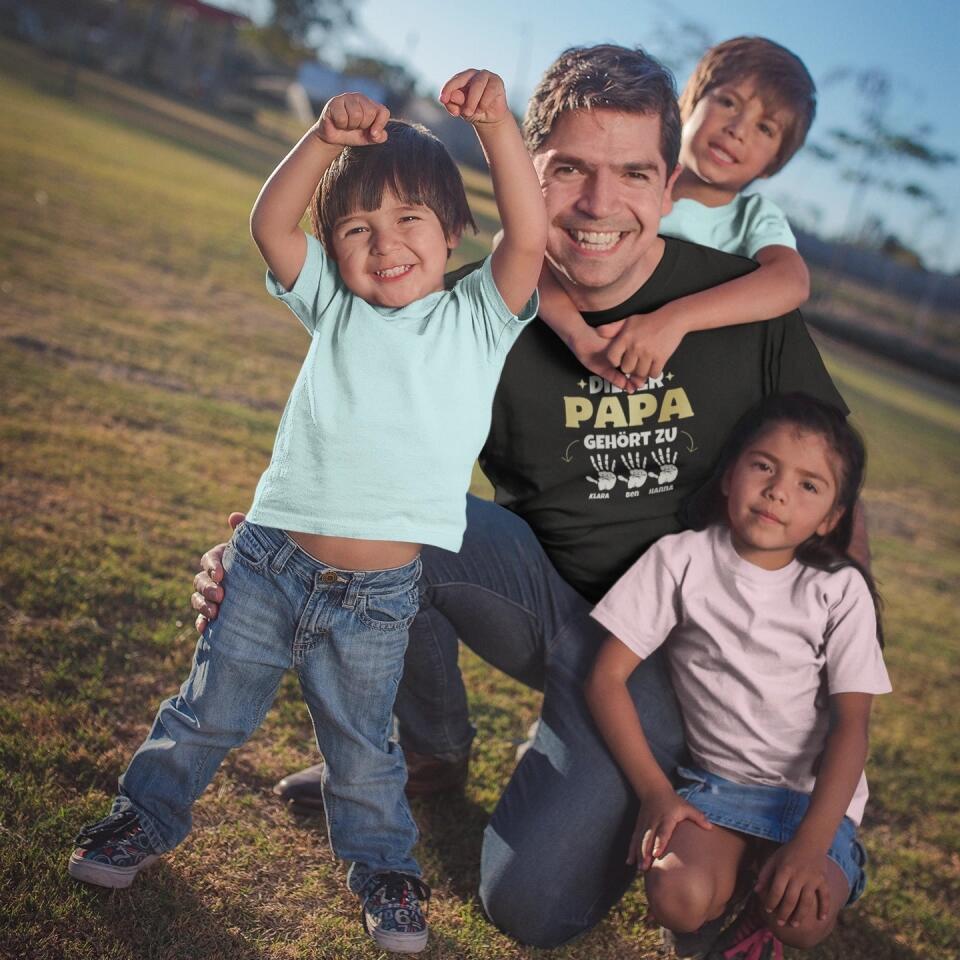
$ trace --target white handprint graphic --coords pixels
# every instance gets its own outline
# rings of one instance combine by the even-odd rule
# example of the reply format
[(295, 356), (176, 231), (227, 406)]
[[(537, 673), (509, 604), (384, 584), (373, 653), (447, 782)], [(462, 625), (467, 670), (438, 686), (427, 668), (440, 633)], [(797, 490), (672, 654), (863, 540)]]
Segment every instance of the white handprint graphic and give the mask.
[(678, 476), (678, 469), (675, 464), (678, 456), (677, 452), (672, 452), (671, 458), (671, 448), (666, 448), (660, 452), (655, 450), (652, 454), (652, 459), (660, 468), (660, 472), (657, 478), (657, 484), (671, 483)]
[(643, 486), (648, 478), (648, 474), (646, 470), (647, 460), (645, 455), (641, 464), (640, 459), (640, 454), (628, 452), (621, 456), (622, 462), (629, 472), (628, 478), (618, 474), (618, 479), (626, 483), (628, 490), (635, 489)]
[(617, 458), (604, 454), (599, 455), (591, 455), (590, 461), (597, 474), (597, 478), (589, 476), (585, 478), (590, 482), (596, 484), (598, 491), (610, 491), (615, 485), (617, 477), (614, 472)]

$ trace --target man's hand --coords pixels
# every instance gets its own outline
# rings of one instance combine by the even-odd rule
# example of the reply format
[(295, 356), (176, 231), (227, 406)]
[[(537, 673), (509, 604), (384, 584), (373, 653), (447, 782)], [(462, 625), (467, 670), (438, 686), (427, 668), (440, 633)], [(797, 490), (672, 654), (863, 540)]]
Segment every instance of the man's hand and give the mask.
[(681, 821), (688, 820), (705, 830), (713, 829), (711, 823), (701, 811), (683, 800), (674, 790), (670, 789), (644, 797), (628, 850), (627, 863), (636, 863), (640, 871), (648, 871), (654, 859), (660, 859), (665, 855), (675, 828)]
[(326, 103), (314, 128), (315, 135), (325, 143), (336, 146), (364, 146), (385, 141), (388, 135), (384, 127), (391, 116), (387, 107), (359, 93), (345, 93), (332, 98)]
[(816, 919), (823, 920), (830, 915), (830, 897), (828, 881), (825, 871), (826, 857), (822, 851), (812, 851), (807, 844), (799, 844), (794, 840), (778, 848), (761, 869), (755, 889), (766, 911), (774, 914), (777, 924), (796, 927)]
[[(210, 621), (216, 619), (224, 596), (224, 588), (220, 586), (224, 573), (222, 559), (227, 543), (220, 543), (203, 554), (200, 561), (200, 570), (194, 578), (194, 592), (191, 597), (191, 607), (199, 613), (194, 624), (198, 633), (202, 633)], [(245, 514), (233, 511), (228, 518), (231, 529), (235, 529), (245, 518)]]
[(651, 313), (631, 316), (623, 320), (623, 327), (608, 348), (606, 358), (609, 363), (628, 375), (637, 383), (644, 383), (647, 378), (657, 378), (663, 373), (664, 367), (679, 345), (685, 332), (675, 314), (666, 306)]
[(451, 116), (459, 116), (473, 124), (498, 123), (510, 115), (503, 82), (497, 74), (484, 70), (468, 69), (458, 73), (443, 86), (439, 99)]

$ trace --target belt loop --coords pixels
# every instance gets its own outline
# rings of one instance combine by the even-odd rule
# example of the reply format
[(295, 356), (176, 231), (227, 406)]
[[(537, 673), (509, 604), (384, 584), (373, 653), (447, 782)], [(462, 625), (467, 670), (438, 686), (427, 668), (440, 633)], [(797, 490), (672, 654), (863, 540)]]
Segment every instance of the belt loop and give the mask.
[(297, 547), (296, 543), (290, 538), (285, 536), (285, 541), (275, 555), (270, 564), (271, 571), (275, 574), (280, 574), (292, 554), (296, 551)]
[(342, 607), (348, 609), (353, 609), (356, 605), (357, 600), (365, 575), (364, 571), (350, 571), (350, 581), (345, 591), (342, 603)]

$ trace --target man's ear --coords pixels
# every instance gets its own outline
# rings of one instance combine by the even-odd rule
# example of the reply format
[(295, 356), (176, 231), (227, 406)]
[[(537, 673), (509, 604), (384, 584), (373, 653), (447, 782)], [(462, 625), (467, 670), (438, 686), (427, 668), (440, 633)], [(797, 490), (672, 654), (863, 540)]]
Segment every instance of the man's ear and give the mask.
[(458, 247), (462, 238), (462, 231), (458, 231), (452, 234), (447, 234), (446, 240), (448, 251), (452, 251)]
[(817, 528), (815, 532), (818, 536), (823, 537), (827, 536), (837, 525), (845, 513), (845, 509), (841, 506), (836, 506), (828, 515)]
[(682, 171), (682, 167), (678, 164), (673, 170), (667, 178), (662, 201), (661, 212), (661, 217), (665, 216), (671, 212), (673, 205), (672, 191), (678, 177)]

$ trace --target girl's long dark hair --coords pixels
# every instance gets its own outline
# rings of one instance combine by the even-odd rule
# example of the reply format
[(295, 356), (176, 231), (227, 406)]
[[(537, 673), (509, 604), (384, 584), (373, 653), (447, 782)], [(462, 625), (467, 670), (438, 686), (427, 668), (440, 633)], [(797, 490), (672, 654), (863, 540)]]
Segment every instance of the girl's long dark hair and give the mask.
[(881, 611), (882, 602), (874, 580), (869, 571), (849, 555), (853, 532), (855, 507), (865, 477), (866, 451), (861, 436), (837, 409), (801, 392), (767, 397), (741, 417), (730, 434), (716, 469), (710, 480), (687, 500), (684, 510), (685, 526), (698, 530), (717, 522), (727, 523), (726, 499), (721, 489), (724, 476), (751, 442), (777, 424), (788, 424), (803, 432), (821, 436), (838, 461), (839, 473), (836, 505), (843, 508), (842, 516), (832, 530), (823, 537), (815, 534), (796, 548), (796, 559), (805, 565), (830, 572), (852, 565), (863, 577), (869, 588), (876, 609), (878, 642), (883, 646)]

